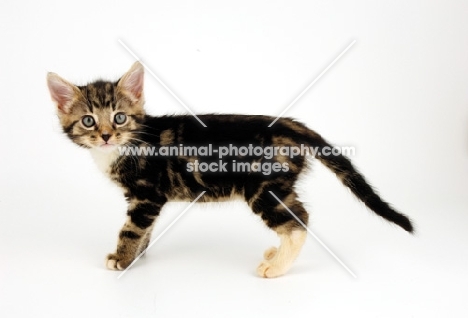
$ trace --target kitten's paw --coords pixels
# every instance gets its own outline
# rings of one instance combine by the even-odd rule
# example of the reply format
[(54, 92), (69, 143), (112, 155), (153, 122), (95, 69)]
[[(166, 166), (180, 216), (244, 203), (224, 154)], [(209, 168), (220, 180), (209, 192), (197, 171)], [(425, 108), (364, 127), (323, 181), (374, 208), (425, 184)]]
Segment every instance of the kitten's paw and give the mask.
[(272, 264), (268, 261), (264, 260), (260, 264), (257, 269), (257, 274), (262, 277), (267, 278), (272, 278), (280, 276), (284, 274), (284, 270)]
[(264, 252), (264, 259), (266, 260), (270, 260), (274, 258), (277, 253), (277, 249), (278, 250), (276, 247), (272, 247), (268, 249)]
[(123, 270), (127, 268), (133, 260), (128, 260), (116, 254), (109, 254), (106, 259), (106, 267), (111, 270)]

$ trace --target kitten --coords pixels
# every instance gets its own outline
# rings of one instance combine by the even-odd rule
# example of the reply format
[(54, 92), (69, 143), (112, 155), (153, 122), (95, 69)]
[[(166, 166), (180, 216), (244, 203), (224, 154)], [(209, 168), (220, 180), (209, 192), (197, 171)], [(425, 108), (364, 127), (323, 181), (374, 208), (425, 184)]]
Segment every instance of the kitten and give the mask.
[[(152, 229), (163, 205), (168, 201), (183, 200), (193, 201), (201, 192), (200, 202), (219, 201), (239, 197), (246, 201), (255, 214), (259, 215), (268, 227), (275, 231), (280, 237), (280, 246), (267, 249), (256, 273), (263, 277), (275, 277), (286, 273), (299, 253), (307, 234), (303, 225), (307, 224), (308, 214), (299, 200), (295, 190), (295, 184), (300, 174), (306, 169), (307, 161), (305, 156), (282, 152), (265, 150), (299, 148), (305, 146), (319, 149), (315, 157), (338, 176), (341, 181), (372, 211), (409, 232), (413, 232), (413, 226), (407, 217), (397, 212), (379, 197), (346, 157), (340, 154), (326, 156), (324, 150), (333, 148), (322, 137), (302, 124), (287, 118), (280, 119), (271, 127), (267, 127), (275, 118), (266, 116), (226, 115), (201, 115), (197, 117), (208, 127), (202, 127), (195, 117), (189, 116), (171, 116), (153, 117), (145, 113), (143, 88), (144, 84), (144, 68), (137, 62), (116, 82), (99, 81), (83, 86), (75, 86), (52, 72), (48, 74), (47, 81), (51, 96), (57, 107), (58, 116), (64, 132), (75, 144), (89, 149), (99, 168), (114, 182), (121, 187), (128, 202), (128, 218), (120, 232), (116, 252), (107, 256), (106, 267), (113, 270), (124, 270), (148, 246)], [(137, 153), (143, 149), (157, 153)], [(184, 151), (186, 145), (190, 151)]]

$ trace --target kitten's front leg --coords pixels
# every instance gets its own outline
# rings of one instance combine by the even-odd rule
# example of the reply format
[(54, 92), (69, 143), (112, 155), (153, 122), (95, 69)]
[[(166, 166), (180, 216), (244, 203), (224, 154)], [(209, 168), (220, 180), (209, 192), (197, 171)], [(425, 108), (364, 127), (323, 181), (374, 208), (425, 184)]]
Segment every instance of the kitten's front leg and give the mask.
[(156, 219), (162, 207), (164, 201), (162, 200), (158, 203), (147, 200), (142, 201), (131, 201), (129, 205), (128, 213), (128, 218), (119, 234), (119, 238), (116, 252), (107, 256), (106, 263), (107, 268), (113, 270), (123, 270), (128, 267), (135, 258), (147, 247), (148, 241)]

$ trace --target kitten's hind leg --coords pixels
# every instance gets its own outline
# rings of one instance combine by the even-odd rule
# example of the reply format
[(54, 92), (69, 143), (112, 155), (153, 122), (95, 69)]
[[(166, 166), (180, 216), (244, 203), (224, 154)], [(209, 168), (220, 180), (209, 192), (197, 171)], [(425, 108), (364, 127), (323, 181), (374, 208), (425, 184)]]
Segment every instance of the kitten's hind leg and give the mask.
[[(262, 277), (269, 278), (280, 276), (284, 274), (288, 271), (299, 254), (307, 235), (306, 229), (274, 198), (273, 198), (269, 192), (265, 191), (256, 198), (256, 200), (250, 204), (254, 212), (260, 214), (262, 218), (268, 226), (276, 232), (280, 238), (280, 244), (278, 248), (272, 247), (266, 250), (264, 254), (264, 259), (257, 268), (258, 275)], [(286, 193), (279, 191), (273, 191), (292, 212), (305, 224), (307, 224), (308, 215), (301, 202), (297, 201), (297, 196), (294, 192)]]
[(278, 234), (280, 237), (280, 244), (278, 248), (271, 248), (265, 252), (265, 259), (260, 264), (257, 269), (257, 272), (260, 277), (271, 278), (280, 276), (286, 273), (291, 267), (294, 261), (297, 257), (305, 241), (307, 232), (300, 229), (290, 231), (287, 231), (281, 234), (282, 230)]

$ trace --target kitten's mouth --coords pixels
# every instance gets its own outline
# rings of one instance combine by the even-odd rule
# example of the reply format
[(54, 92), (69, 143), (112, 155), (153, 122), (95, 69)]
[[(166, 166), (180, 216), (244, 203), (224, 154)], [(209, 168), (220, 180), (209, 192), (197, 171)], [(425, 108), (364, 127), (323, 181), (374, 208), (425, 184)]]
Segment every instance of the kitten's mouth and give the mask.
[(102, 144), (97, 147), (99, 150), (106, 151), (110, 151), (114, 150), (117, 146), (116, 144), (104, 143)]

